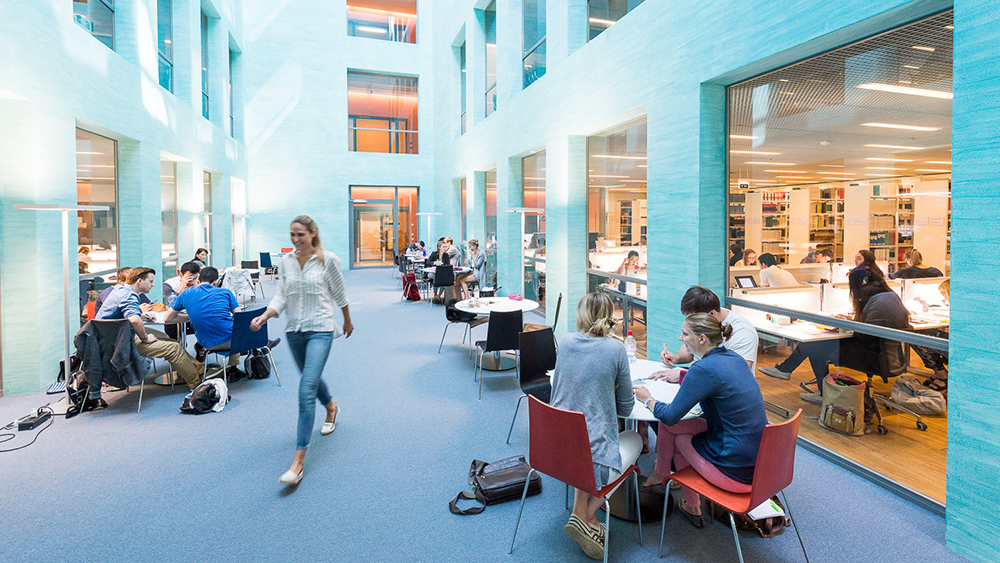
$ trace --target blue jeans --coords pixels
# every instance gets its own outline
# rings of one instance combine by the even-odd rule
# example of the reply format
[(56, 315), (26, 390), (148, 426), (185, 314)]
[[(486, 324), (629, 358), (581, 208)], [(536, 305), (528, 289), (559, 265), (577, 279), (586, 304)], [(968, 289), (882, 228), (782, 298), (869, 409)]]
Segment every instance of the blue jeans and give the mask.
[(296, 449), (307, 449), (313, 429), (315, 414), (315, 404), (317, 400), (324, 406), (333, 400), (327, 386), (321, 377), (330, 351), (333, 339), (333, 332), (286, 332), (287, 341), (293, 357), (301, 373), (299, 388), (299, 413), (298, 417)]

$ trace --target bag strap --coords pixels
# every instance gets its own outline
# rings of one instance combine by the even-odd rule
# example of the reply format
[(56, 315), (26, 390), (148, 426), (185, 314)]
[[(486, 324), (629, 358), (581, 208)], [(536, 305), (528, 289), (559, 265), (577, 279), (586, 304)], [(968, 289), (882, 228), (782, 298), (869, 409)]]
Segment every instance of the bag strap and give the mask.
[[(472, 492), (464, 490), (459, 493), (449, 504), (450, 513), (458, 515), (474, 515), (483, 512), (486, 506), (485, 499), (479, 489), (477, 488)], [(459, 509), (457, 505), (460, 500), (475, 500), (483, 506), (475, 506), (464, 509)]]

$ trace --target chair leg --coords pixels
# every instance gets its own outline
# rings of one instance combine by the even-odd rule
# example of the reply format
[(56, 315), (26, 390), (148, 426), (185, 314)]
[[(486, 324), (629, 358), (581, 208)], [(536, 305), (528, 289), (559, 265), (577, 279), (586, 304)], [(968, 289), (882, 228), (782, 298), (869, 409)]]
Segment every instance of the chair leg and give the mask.
[(526, 397), (523, 393), (519, 398), (516, 406), (514, 416), (511, 424), (506, 443), (509, 444), (509, 441), (519, 408), (522, 399)]
[(807, 563), (809, 563), (808, 555), (801, 536), (793, 519), (790, 511), (789, 504), (783, 490), (779, 493), (781, 496), (781, 500), (784, 502), (785, 510), (798, 538), (804, 554)]
[(729, 516), (732, 529), (737, 550), (738, 556), (740, 563), (744, 563), (740, 544), (733, 514), (730, 511)]
[(568, 483), (566, 484), (565, 505), (567, 510), (571, 510), (570, 501), (570, 487)]
[(479, 400), (481, 400), (482, 390), (483, 375), (481, 371), (481, 367), (480, 365), (479, 384)]
[[(667, 516), (668, 498), (665, 498), (661, 522), (661, 534), (658, 555), (659, 558), (662, 558), (662, 551), (665, 527), (665, 521)], [(670, 495), (670, 491), (669, 486), (673, 479), (668, 479), (665, 484), (668, 497)]]
[[(141, 404), (143, 395), (144, 385), (144, 379), (142, 379), (140, 383), (140, 393), (138, 405), (137, 414), (142, 412), (141, 411)], [(155, 368), (154, 370), (154, 376), (155, 374)]]
[[(639, 540), (640, 548), (643, 544), (642, 530), (641, 507), (639, 493), (639, 488), (638, 483), (639, 475), (636, 471), (632, 476), (636, 498), (636, 511), (638, 520)], [(607, 541), (604, 548), (607, 553)]]
[[(440, 354), (447, 331), (451, 324), (454, 324), (450, 322), (445, 326), (445, 327), (439, 347), (438, 354)], [(464, 344), (464, 340), (463, 338), (463, 342)]]
[(513, 550), (517, 532), (523, 509), (531, 476), (535, 471), (534, 469), (530, 469), (528, 474), (522, 494), (522, 497), (513, 535), (509, 552), (510, 555)]
[(604, 500), (605, 522), (605, 526), (606, 532), (605, 531), (604, 552), (604, 563), (608, 563), (608, 559), (610, 532), (610, 507), (609, 502), (606, 497)]
[(280, 377), (278, 374), (275, 363), (271, 354), (269, 350), (269, 352), (267, 355), (268, 358), (272, 367), (272, 371), (274, 371), (275, 375), (277, 381), (279, 386), (281, 386)]

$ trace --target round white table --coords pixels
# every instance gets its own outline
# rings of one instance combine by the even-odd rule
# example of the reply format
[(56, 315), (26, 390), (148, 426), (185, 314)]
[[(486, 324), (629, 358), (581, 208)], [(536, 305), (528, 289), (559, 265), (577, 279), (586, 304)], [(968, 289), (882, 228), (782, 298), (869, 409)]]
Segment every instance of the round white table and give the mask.
[[(519, 310), (526, 312), (539, 308), (538, 302), (528, 299), (524, 299), (519, 301), (510, 299), (506, 297), (490, 297), (488, 298), (471, 299), (455, 302), (455, 308), (460, 311), (480, 315), (496, 312), (507, 312)], [(492, 357), (483, 356), (481, 369), (491, 371), (505, 371), (516, 367), (516, 359), (508, 357), (502, 357), (499, 352), (494, 352)]]
[[(457, 275), (465, 273), (469, 273), (472, 271), (470, 268), (463, 267), (454, 269), (454, 274)], [(436, 266), (422, 268), (422, 272), (429, 274), (434, 274), (436, 271)]]
[[(680, 384), (657, 381), (650, 384), (646, 380), (649, 376), (658, 371), (670, 369), (659, 361), (637, 359), (629, 365), (633, 386), (646, 386), (654, 395), (654, 400), (661, 400), (667, 403), (674, 398), (680, 388)], [(622, 417), (628, 420), (654, 422), (658, 421), (649, 409), (636, 398), (632, 411), (628, 417)], [(691, 412), (685, 415), (683, 419), (695, 418), (701, 414), (700, 405), (695, 405)]]

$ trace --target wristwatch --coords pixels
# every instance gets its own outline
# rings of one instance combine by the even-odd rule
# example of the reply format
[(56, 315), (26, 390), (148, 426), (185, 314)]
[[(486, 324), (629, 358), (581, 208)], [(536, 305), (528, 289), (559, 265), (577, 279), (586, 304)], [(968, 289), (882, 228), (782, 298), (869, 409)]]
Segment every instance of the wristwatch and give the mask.
[(650, 401), (655, 400), (651, 397), (648, 397), (643, 403), (645, 407), (651, 411), (652, 411), (652, 409), (649, 404)]

